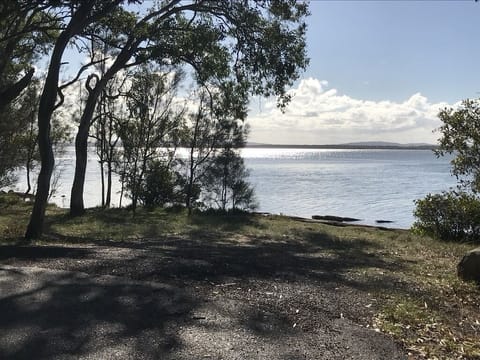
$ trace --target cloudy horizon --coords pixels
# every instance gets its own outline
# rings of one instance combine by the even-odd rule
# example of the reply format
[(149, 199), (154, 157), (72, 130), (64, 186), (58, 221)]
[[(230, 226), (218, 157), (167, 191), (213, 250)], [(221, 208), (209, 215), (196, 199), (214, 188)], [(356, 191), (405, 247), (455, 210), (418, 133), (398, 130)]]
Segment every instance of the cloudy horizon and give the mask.
[(383, 141), (407, 144), (412, 143), (421, 143), (436, 144), (439, 134), (433, 131), (441, 125), (438, 114), (442, 108), (456, 106), (458, 102), (454, 104), (443, 102), (433, 103), (425, 96), (418, 92), (403, 101), (382, 100), (378, 101), (354, 98), (335, 89), (329, 87), (328, 81), (311, 78), (305, 78), (300, 81), (298, 85), (288, 91), (293, 97), (284, 112), (277, 108), (275, 99), (264, 100), (260, 99), (252, 100), (249, 116), (247, 122), (251, 128), (249, 141), (253, 143), (319, 145), (374, 141)]
[(353, 142), (382, 141), (405, 143), (435, 143), (440, 134), (432, 132), (441, 125), (436, 115), (442, 107), (456, 105), (463, 99), (480, 97), (480, 74), (478, 67), (480, 48), (474, 46), (480, 34), (478, 23), (480, 3), (471, 1), (310, 1), (311, 16), (307, 18), (307, 47), (311, 64), (290, 91), (296, 95), (283, 115), (275, 107), (275, 100), (253, 98), (248, 122), (251, 128), (250, 142), (278, 144), (333, 144)]

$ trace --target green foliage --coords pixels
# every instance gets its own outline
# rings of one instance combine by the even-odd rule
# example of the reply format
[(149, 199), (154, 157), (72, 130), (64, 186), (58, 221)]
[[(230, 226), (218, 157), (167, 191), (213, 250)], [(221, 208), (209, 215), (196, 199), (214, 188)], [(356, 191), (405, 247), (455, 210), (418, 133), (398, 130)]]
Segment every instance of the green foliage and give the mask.
[(451, 108), (442, 110), (438, 115), (443, 124), (438, 130), (442, 133), (440, 140), (439, 148), (436, 152), (438, 156), (442, 156), (446, 154), (453, 154), (455, 158), (451, 161), (452, 169), (452, 173), (459, 179), (462, 186), (475, 192), (480, 192), (480, 99), (472, 100), (467, 99), (455, 110)]
[(22, 90), (28, 86), (34, 73), (34, 64), (42, 56), (47, 54), (56, 37), (59, 24), (59, 15), (54, 6), (46, 6), (39, 1), (1, 1), (0, 6), (0, 56), (0, 109), (6, 106), (19, 96)]
[(443, 124), (438, 130), (442, 135), (439, 141), (439, 148), (435, 152), (439, 157), (448, 154), (454, 155), (451, 161), (451, 172), (458, 178), (460, 191), (452, 191), (439, 194), (430, 194), (424, 199), (416, 201), (416, 208), (414, 215), (418, 219), (413, 226), (415, 230), (442, 240), (463, 241), (478, 241), (480, 237), (480, 200), (478, 196), (480, 189), (480, 100), (470, 100), (466, 99), (457, 109), (445, 108), (439, 113), (439, 117)]
[[(34, 78), (22, 94), (6, 107), (0, 116), (0, 188), (13, 185), (17, 180), (16, 173), (21, 169), (25, 169), (27, 174), (27, 193), (31, 191), (32, 186), (30, 180), (31, 171), (36, 167), (40, 160), (37, 141), (38, 135), (38, 127), (37, 120), (40, 97), (41, 80)], [(52, 119), (51, 140), (55, 155), (59, 155), (64, 152), (66, 144), (70, 142), (70, 128), (69, 124), (61, 119), (60, 116), (56, 116)]]
[(198, 15), (192, 18), (189, 13), (184, 11), (163, 20), (137, 26), (137, 30), (142, 29), (153, 45), (148, 50), (140, 53), (141, 58), (190, 66), (194, 70), (193, 74), (199, 84), (221, 87), (227, 84), (235, 88), (237, 104), (233, 104), (232, 111), (248, 100), (248, 95), (278, 96), (278, 106), (284, 107), (290, 99), (286, 89), (299, 77), (301, 71), (308, 65), (305, 38), (306, 31), (305, 18), (308, 14), (308, 6), (304, 3), (300, 4), (290, 0), (260, 1), (239, 2), (235, 1), (194, 3), (184, 2), (193, 11), (198, 11)]
[(181, 176), (176, 172), (174, 172), (167, 164), (157, 159), (149, 163), (144, 176), (144, 180), (139, 191), (139, 199), (144, 205), (149, 207), (154, 206), (163, 206), (169, 204), (175, 204), (180, 202), (182, 198), (180, 193), (181, 185)]
[(422, 234), (430, 235), (438, 239), (450, 241), (480, 241), (480, 199), (473, 195), (463, 192), (457, 192), (451, 191), (438, 194), (428, 194), (424, 199), (416, 200), (416, 208), (413, 215), (418, 219), (413, 226), (414, 230)]
[(13, 185), (17, 179), (14, 173), (19, 167), (26, 165), (29, 169), (35, 157), (36, 151), (37, 130), (36, 123), (38, 103), (39, 99), (38, 90), (38, 80), (34, 80), (28, 87), (23, 94), (4, 107), (3, 111), (0, 112), (0, 188)]
[(127, 95), (128, 117), (118, 124), (118, 133), (123, 145), (117, 170), (132, 201), (132, 208), (135, 209), (142, 193), (149, 164), (156, 164), (160, 159), (166, 164), (170, 164), (173, 158), (178, 139), (177, 133), (183, 117), (183, 108), (177, 108), (174, 103), (175, 91), (181, 75), (177, 74), (173, 77), (157, 68), (144, 66), (133, 75), (131, 87)]
[(21, 124), (16, 124), (12, 121), (15, 111), (11, 105), (5, 107), (0, 115), (0, 188), (8, 186), (17, 181), (13, 173), (19, 163), (18, 150), (18, 142), (17, 131), (19, 127), (22, 128)]
[(206, 202), (211, 206), (215, 206), (222, 210), (227, 210), (230, 208), (233, 210), (254, 210), (257, 206), (253, 190), (247, 181), (249, 173), (244, 164), (243, 158), (232, 149), (224, 149), (221, 153), (214, 157), (208, 169), (205, 174), (205, 186), (206, 190), (205, 197)]
[(202, 192), (208, 191), (209, 177), (207, 173), (211, 167), (218, 165), (212, 159), (223, 149), (236, 149), (245, 146), (248, 129), (242, 120), (245, 116), (245, 105), (229, 84), (224, 84), (217, 93), (209, 93), (205, 90), (199, 91), (198, 107), (196, 111), (188, 114), (182, 134), (182, 143), (187, 147), (189, 154), (184, 164), (186, 169), (185, 200), (186, 207), (191, 211), (194, 206), (201, 205), (197, 201), (200, 197)]

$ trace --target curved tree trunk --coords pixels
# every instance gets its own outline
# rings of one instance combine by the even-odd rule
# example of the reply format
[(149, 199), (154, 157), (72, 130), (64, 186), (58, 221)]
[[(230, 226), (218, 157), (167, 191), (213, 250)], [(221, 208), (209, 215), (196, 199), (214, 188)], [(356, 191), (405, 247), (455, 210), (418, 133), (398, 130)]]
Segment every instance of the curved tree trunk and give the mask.
[(70, 216), (78, 216), (84, 214), (85, 210), (83, 198), (84, 186), (88, 152), (88, 135), (97, 101), (101, 93), (110, 79), (120, 70), (125, 66), (141, 41), (139, 40), (129, 39), (128, 46), (124, 47), (117, 57), (115, 61), (102, 78), (97, 81), (94, 88), (91, 88), (87, 80), (87, 88), (89, 92), (84, 111), (81, 118), (78, 132), (76, 136), (75, 144), (76, 154), (76, 164), (73, 183), (71, 191), (70, 212)]
[(93, 116), (99, 92), (97, 90), (100, 84), (98, 84), (94, 89), (90, 91), (80, 123), (76, 137), (75, 142), (76, 163), (75, 170), (74, 179), (71, 191), (70, 206), (70, 216), (79, 216), (84, 214), (85, 210), (83, 198), (84, 186), (87, 162), (88, 154), (88, 138), (91, 121)]
[(48, 133), (39, 138), (39, 148), (44, 148), (40, 151), (41, 161), (41, 169), (38, 178), (37, 190), (35, 198), (35, 202), (25, 236), (26, 239), (31, 239), (38, 238), (42, 235), (46, 208), (50, 189), (50, 181), (54, 166), (54, 156), (49, 136)]
[(38, 121), (38, 143), (41, 162), (41, 169), (38, 177), (38, 181), (36, 197), (29, 224), (28, 224), (25, 236), (26, 239), (38, 238), (42, 235), (46, 208), (50, 190), (50, 182), (54, 164), (54, 157), (50, 135), (51, 118), (56, 106), (59, 76), (61, 66), (61, 62), (64, 51), (72, 37), (82, 31), (85, 27), (98, 18), (106, 15), (116, 6), (122, 1), (120, 0), (113, 1), (93, 16), (87, 16), (95, 5), (95, 1), (89, 0), (81, 3), (75, 13), (74, 13), (65, 29), (61, 32), (56, 41), (51, 58), (39, 106)]
[(31, 186), (30, 171), (30, 161), (28, 161), (26, 165), (26, 169), (27, 191), (26, 189), (25, 194), (29, 194), (31, 190)]
[(41, 162), (41, 169), (38, 178), (37, 190), (34, 205), (25, 236), (26, 239), (33, 239), (42, 236), (45, 213), (50, 189), (50, 181), (54, 166), (54, 156), (50, 136), (50, 122), (55, 106), (62, 55), (72, 34), (66, 29), (59, 37), (56, 42), (49, 67), (48, 73), (40, 101), (39, 105), (38, 122), (38, 143)]

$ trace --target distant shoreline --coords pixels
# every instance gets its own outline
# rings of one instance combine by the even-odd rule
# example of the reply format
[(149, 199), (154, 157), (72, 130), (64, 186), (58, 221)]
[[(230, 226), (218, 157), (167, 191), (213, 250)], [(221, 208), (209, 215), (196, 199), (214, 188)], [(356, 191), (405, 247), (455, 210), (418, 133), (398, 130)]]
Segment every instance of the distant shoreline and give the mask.
[(354, 149), (363, 150), (434, 150), (439, 147), (435, 145), (420, 145), (416, 146), (402, 145), (362, 145), (354, 144), (324, 145), (301, 145), (279, 144), (247, 144), (245, 148), (270, 148), (279, 149), (283, 148), (290, 149), (335, 149), (356, 150)]

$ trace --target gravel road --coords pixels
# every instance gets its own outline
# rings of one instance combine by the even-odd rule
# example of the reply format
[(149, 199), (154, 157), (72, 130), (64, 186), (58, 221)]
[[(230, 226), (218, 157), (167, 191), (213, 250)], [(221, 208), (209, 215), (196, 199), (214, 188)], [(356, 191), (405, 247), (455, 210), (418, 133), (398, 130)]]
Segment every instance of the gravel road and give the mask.
[(70, 246), (0, 246), (0, 359), (299, 359), (407, 359), (406, 350), (381, 333), (367, 327), (375, 307), (367, 293), (343, 276), (339, 276), (341, 264), (328, 258), (311, 258), (307, 249), (295, 244), (237, 244), (213, 243), (209, 245), (177, 239)]

